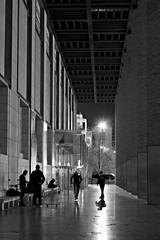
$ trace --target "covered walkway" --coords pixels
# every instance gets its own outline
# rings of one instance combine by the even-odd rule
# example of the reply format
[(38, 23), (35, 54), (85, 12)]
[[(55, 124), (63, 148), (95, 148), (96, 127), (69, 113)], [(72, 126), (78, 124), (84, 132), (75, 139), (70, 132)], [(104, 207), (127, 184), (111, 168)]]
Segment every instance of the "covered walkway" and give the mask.
[[(37, 207), (35, 208), (29, 205), (26, 207), (14, 207), (0, 212), (0, 239), (6, 240), (10, 239), (15, 240), (30, 240), (28, 239), (37, 240), (71, 240), (73, 239), (80, 240), (84, 239), (89, 240), (126, 240), (156, 240), (160, 239), (160, 206), (151, 205), (147, 205), (146, 201), (138, 199), (134, 196), (121, 189), (115, 185), (106, 185), (105, 190), (105, 198), (107, 206), (101, 210), (98, 209), (95, 203), (98, 199), (100, 194), (99, 188), (95, 185), (89, 185), (89, 187), (81, 191), (78, 204), (74, 202), (73, 193), (62, 192), (60, 195), (56, 195), (44, 198), (42, 208)], [(56, 207), (56, 205), (50, 205), (47, 207), (46, 203), (56, 203), (61, 204)]]

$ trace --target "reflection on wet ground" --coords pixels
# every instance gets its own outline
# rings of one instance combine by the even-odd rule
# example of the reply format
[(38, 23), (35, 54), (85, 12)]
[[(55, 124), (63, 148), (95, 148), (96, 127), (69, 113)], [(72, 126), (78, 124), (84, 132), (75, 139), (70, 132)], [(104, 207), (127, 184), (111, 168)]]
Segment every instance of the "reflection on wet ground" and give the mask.
[(80, 191), (79, 202), (74, 202), (73, 192), (63, 192), (60, 194), (56, 194), (43, 198), (43, 208), (38, 207), (34, 208), (30, 205), (26, 207), (14, 207), (0, 212), (0, 239), (4, 240), (8, 239), (13, 240), (60, 240), (70, 240), (74, 239), (79, 240), (104, 240), (126, 240), (153, 240), (160, 239), (160, 206), (148, 206), (144, 200), (140, 200), (116, 186), (114, 185), (105, 185), (105, 199), (106, 207), (103, 207), (100, 212), (94, 202), (99, 201), (100, 189), (95, 185), (90, 185), (87, 189)]

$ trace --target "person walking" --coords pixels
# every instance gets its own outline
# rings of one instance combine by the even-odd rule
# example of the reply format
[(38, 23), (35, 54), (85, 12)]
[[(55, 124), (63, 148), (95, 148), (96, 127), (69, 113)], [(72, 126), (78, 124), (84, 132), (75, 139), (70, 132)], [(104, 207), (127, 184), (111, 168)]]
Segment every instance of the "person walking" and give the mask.
[(27, 181), (26, 180), (26, 176), (28, 172), (27, 170), (24, 170), (22, 174), (21, 174), (19, 178), (20, 188), (20, 206), (26, 206), (24, 203), (24, 198), (26, 190), (26, 185)]
[(78, 197), (80, 188), (80, 185), (82, 181), (82, 177), (79, 169), (77, 169), (73, 175), (72, 175), (70, 180), (71, 184), (74, 184), (74, 189), (75, 201), (78, 201)]
[(36, 204), (37, 198), (39, 202), (39, 206), (42, 207), (42, 203), (41, 194), (42, 187), (41, 187), (45, 180), (44, 174), (43, 173), (40, 169), (40, 166), (38, 165), (36, 165), (36, 170), (31, 173), (31, 181), (33, 188), (33, 206), (37, 205)]
[(98, 176), (97, 187), (99, 184), (101, 192), (101, 197), (100, 195), (101, 200), (104, 200), (104, 194), (105, 180), (105, 176), (103, 175), (103, 171), (100, 171)]

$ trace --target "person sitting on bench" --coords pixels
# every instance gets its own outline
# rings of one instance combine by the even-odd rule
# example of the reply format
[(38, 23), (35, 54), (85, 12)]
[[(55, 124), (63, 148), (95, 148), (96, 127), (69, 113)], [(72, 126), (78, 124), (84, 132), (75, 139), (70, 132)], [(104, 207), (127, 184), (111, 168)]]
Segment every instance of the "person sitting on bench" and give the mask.
[(53, 184), (55, 183), (55, 179), (54, 178), (49, 182), (48, 187), (49, 188), (55, 188), (59, 185)]

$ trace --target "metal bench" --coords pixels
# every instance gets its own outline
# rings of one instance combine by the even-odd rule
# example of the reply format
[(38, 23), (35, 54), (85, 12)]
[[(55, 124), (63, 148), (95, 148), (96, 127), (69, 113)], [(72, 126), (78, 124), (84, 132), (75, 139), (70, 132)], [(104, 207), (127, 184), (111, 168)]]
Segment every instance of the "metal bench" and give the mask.
[(12, 207), (16, 205), (18, 205), (19, 199), (21, 197), (17, 196), (3, 196), (5, 197), (0, 197), (0, 210), (4, 210), (4, 208), (7, 208)]
[[(4, 210), (6, 208), (12, 207), (16, 205), (18, 206), (19, 200), (20, 200), (20, 196), (2, 196), (4, 197), (0, 197), (0, 210)], [(47, 188), (48, 189), (43, 189), (42, 192), (43, 197), (47, 196), (53, 193), (54, 192), (59, 192), (59, 189), (55, 189)], [(33, 193), (25, 193), (25, 197), (24, 197), (28, 203), (29, 202), (31, 201), (33, 197)]]
[(24, 199), (28, 202), (31, 202), (33, 198), (33, 193), (25, 193)]
[(44, 197), (49, 195), (53, 193), (60, 193), (60, 188), (58, 187), (56, 188), (47, 188), (42, 190), (42, 196)]
[(60, 193), (61, 190), (60, 187), (55, 187), (57, 188), (50, 188), (52, 193)]
[(44, 197), (49, 195), (50, 193), (51, 195), (51, 189), (49, 188), (45, 189), (43, 189), (42, 192), (42, 196)]

